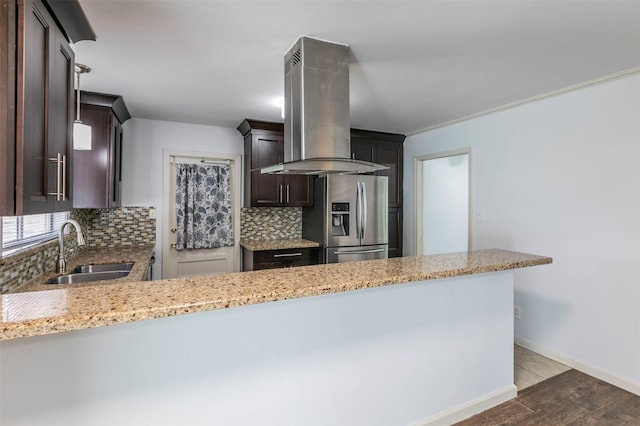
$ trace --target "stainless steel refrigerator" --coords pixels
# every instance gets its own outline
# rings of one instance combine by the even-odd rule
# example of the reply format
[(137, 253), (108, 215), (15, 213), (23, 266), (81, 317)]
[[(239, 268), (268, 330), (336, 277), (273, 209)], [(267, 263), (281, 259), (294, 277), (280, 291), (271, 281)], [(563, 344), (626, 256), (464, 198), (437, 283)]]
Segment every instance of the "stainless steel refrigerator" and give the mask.
[(386, 176), (328, 174), (316, 178), (314, 189), (314, 206), (303, 209), (303, 220), (302, 224), (303, 238), (318, 242), (320, 246), (320, 263), (336, 263), (360, 260), (381, 259), (388, 257), (388, 180)]

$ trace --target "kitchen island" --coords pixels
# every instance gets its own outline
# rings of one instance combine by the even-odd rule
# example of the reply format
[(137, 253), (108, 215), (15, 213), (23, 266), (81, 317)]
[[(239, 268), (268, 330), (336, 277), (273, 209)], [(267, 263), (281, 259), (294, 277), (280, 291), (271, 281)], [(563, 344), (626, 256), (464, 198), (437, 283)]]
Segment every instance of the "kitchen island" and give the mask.
[(414, 422), (449, 421), (514, 397), (513, 372), (513, 281), (515, 269), (551, 263), (551, 258), (501, 250), (483, 250), (466, 253), (401, 258), (134, 283), (126, 283), (3, 295), (0, 352), (1, 359), (0, 424), (71, 424), (408, 424)]

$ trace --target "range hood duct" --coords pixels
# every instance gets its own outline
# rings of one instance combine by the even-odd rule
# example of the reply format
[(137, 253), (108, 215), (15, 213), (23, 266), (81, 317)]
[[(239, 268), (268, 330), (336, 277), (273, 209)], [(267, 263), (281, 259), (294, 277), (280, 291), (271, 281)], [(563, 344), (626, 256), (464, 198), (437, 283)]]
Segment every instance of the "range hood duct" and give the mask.
[(338, 173), (347, 174), (366, 173), (389, 168), (386, 166), (368, 162), (350, 159), (349, 46), (325, 41), (302, 36), (285, 55), (285, 90), (284, 163), (262, 168), (260, 173), (277, 174), (315, 174)]

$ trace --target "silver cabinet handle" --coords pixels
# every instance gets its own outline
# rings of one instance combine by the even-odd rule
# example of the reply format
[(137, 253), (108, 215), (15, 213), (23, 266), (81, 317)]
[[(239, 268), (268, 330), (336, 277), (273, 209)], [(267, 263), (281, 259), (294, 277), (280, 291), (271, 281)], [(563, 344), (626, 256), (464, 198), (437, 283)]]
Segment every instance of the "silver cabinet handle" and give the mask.
[(280, 203), (283, 203), (283, 185), (280, 185), (279, 200)]
[(63, 201), (67, 200), (66, 193), (66, 182), (67, 168), (66, 155), (62, 155), (62, 197), (61, 201)]
[(57, 153), (57, 157), (50, 157), (49, 160), (51, 162), (55, 162), (56, 164), (56, 187), (55, 192), (51, 193), (50, 191), (47, 195), (55, 196), (57, 201), (59, 201), (61, 195), (60, 191), (61, 179), (61, 153)]
[(386, 249), (383, 248), (379, 248), (381, 249), (376, 249), (357, 251), (338, 251), (334, 252), (334, 255), (353, 254), (362, 254), (377, 253), (382, 252)]
[(286, 202), (289, 203), (290, 201), (290, 185), (286, 185)]
[(293, 253), (275, 254), (273, 256), (274, 258), (285, 257), (289, 257), (302, 256), (303, 254), (304, 253), (296, 252), (298, 253)]
[(64, 195), (61, 190), (62, 180), (62, 176), (63, 158), (61, 153), (57, 153), (55, 157), (51, 157), (47, 160), (56, 163), (56, 187), (55, 192), (49, 192), (48, 195), (56, 197), (56, 201), (60, 201)]
[(48, 160), (56, 163), (56, 191), (48, 193), (48, 195), (56, 197), (56, 201), (66, 201), (66, 180), (67, 168), (66, 155), (57, 152), (56, 157), (50, 157)]

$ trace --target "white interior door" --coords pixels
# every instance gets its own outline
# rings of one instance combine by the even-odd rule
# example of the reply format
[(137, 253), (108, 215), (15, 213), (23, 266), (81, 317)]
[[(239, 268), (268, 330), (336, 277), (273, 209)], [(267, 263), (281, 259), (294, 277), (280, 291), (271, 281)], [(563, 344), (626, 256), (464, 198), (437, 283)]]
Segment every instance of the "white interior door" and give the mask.
[(416, 216), (418, 232), (416, 254), (422, 255), (457, 252), (470, 250), (470, 154), (468, 149), (449, 152), (418, 158), (416, 162)]
[[(166, 197), (165, 204), (167, 209), (163, 229), (163, 279), (208, 274), (216, 274), (240, 271), (240, 252), (239, 241), (240, 237), (239, 224), (239, 219), (241, 192), (241, 163), (239, 155), (221, 155), (197, 153), (167, 154), (165, 160)], [(176, 177), (176, 163), (183, 163), (201, 164), (203, 162), (216, 164), (229, 164), (231, 171), (231, 187), (234, 246), (206, 249), (188, 250), (190, 249), (179, 250), (175, 249), (176, 235), (176, 212), (175, 205)]]

